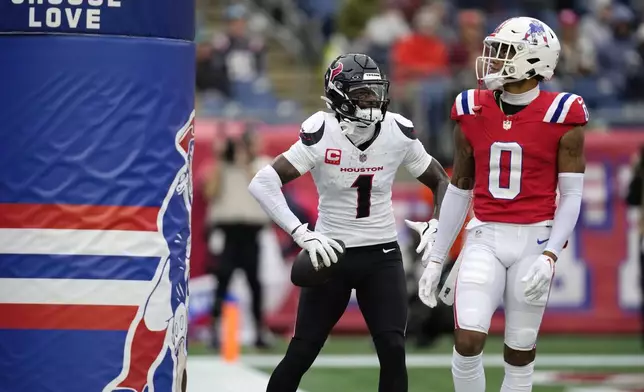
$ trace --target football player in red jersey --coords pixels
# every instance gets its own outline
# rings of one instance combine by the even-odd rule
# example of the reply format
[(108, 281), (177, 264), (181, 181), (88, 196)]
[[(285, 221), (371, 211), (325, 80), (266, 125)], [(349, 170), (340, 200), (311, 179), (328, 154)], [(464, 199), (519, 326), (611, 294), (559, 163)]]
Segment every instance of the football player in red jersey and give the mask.
[[(463, 91), (455, 100), (451, 116), (455, 121), (455, 154), (453, 175), (443, 203), (441, 218), (433, 248), (428, 256), (429, 262), (420, 281), (419, 296), (430, 308), (436, 305), (436, 289), (442, 265), (473, 200), (474, 218), (467, 224), (467, 236), (460, 268), (454, 288), (454, 308), (456, 327), (452, 366), (455, 392), (484, 392), (486, 386), (482, 360), (482, 353), (493, 314), (502, 300), (505, 308), (505, 327), (504, 344), (505, 375), (501, 392), (531, 391), (537, 335), (547, 302), (558, 256), (575, 227), (580, 211), (585, 164), (583, 126), (587, 123), (589, 115), (582, 98), (576, 94), (539, 91), (539, 82), (552, 78), (559, 57), (560, 44), (553, 30), (540, 20), (526, 17), (508, 19), (484, 39), (484, 52), (477, 60), (477, 77), (489, 89)], [(561, 199), (556, 206), (557, 186)]]

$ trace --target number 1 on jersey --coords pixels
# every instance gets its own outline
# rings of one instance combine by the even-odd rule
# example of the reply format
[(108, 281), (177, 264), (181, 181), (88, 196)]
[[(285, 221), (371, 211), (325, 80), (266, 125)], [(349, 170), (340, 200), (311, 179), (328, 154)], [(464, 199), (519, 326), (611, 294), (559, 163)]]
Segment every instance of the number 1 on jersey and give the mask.
[(373, 180), (374, 174), (368, 175), (359, 175), (351, 186), (353, 188), (357, 188), (357, 198), (356, 219), (368, 217), (370, 214), (371, 200), (371, 196), (373, 184)]
[(516, 198), (519, 194), (521, 190), (522, 162), (522, 148), (517, 142), (495, 142), (490, 146), (489, 179), (489, 190), (493, 198), (510, 200)]

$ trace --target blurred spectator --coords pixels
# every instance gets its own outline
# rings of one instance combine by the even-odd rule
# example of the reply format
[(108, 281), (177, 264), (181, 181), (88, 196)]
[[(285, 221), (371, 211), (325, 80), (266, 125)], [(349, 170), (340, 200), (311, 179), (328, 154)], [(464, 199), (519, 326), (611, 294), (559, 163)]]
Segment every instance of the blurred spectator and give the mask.
[(396, 0), (380, 0), (382, 10), (369, 20), (366, 26), (363, 39), (364, 38), (366, 46), (366, 52), (379, 64), (381, 69), (385, 74), (389, 74), (389, 58), (391, 46), (397, 41), (411, 34), (411, 30), (401, 10), (397, 7)]
[(412, 22), (418, 10), (422, 7), (425, 2), (424, 0), (394, 0), (396, 7), (399, 8), (405, 17), (408, 22)]
[(235, 270), (240, 269), (244, 271), (252, 296), (252, 313), (254, 318), (256, 334), (255, 346), (262, 349), (268, 345), (264, 328), (262, 309), (264, 295), (259, 277), (260, 248), (259, 243), (259, 234), (270, 221), (262, 209), (247, 191), (248, 184), (257, 171), (271, 161), (256, 155), (257, 148), (253, 134), (249, 128), (239, 139), (228, 138), (220, 157), (204, 189), (205, 195), (209, 201), (207, 219), (209, 238), (217, 232), (224, 235), (224, 247), (216, 268), (217, 288), (215, 294), (213, 309), (213, 346), (218, 347), (218, 325), (222, 312), (222, 305)]
[(644, 0), (629, 0), (628, 3), (635, 13), (641, 16), (644, 12)]
[(484, 14), (478, 10), (463, 10), (458, 13), (457, 21), (458, 25), (458, 40), (450, 46), (450, 67), (455, 77), (456, 84), (455, 89), (459, 92), (464, 89), (476, 86), (477, 82), (474, 70), (474, 65), (477, 57), (482, 54), (482, 43), (486, 33), (485, 30), (486, 23)]
[(214, 51), (211, 42), (205, 42), (202, 40), (197, 40), (196, 49), (196, 88), (198, 92), (212, 91), (216, 91), (226, 97), (230, 97), (230, 84), (222, 61), (213, 61), (213, 55)]
[[(340, 55), (346, 53), (355, 52), (352, 48), (352, 42), (349, 41), (346, 36), (336, 31), (330, 38), (326, 44), (323, 54), (321, 67), (325, 69), (336, 58)], [(323, 73), (325, 71), (319, 71), (319, 73)]]
[(574, 11), (567, 9), (561, 11), (559, 15), (560, 26), (561, 26), (559, 35), (561, 46), (560, 60), (557, 69), (557, 74), (560, 74), (574, 77), (584, 75), (594, 74), (596, 70), (596, 58), (595, 47), (589, 38), (579, 34), (579, 20)]
[(396, 0), (380, 0), (382, 8), (380, 12), (373, 16), (367, 23), (364, 34), (369, 43), (381, 47), (389, 47), (400, 39), (409, 35), (411, 30), (401, 10), (396, 5)]
[(457, 35), (449, 17), (450, 17), (450, 3), (444, 0), (432, 0), (428, 2), (428, 8), (431, 9), (437, 20), (436, 34), (444, 43), (448, 44), (453, 42), (457, 39)]
[(557, 14), (555, 10), (558, 0), (506, 0), (516, 6), (520, 7), (516, 15), (526, 15), (534, 17), (540, 20), (556, 30), (558, 21)]
[(395, 99), (393, 108), (410, 118), (419, 132), (423, 141), (432, 153), (438, 153), (440, 149), (439, 135), (446, 119), (446, 101), (450, 83), (449, 78), (445, 78), (449, 72), (449, 55), (446, 45), (436, 34), (438, 23), (438, 17), (434, 9), (430, 5), (419, 10), (414, 19), (414, 32), (409, 36), (404, 38), (395, 44), (392, 50), (392, 72), (393, 76), (392, 93)]
[(248, 83), (257, 79), (264, 71), (264, 43), (260, 38), (252, 36), (248, 31), (247, 24), (248, 11), (244, 5), (236, 4), (226, 8), (225, 16), (227, 23), (227, 32), (216, 34), (211, 43), (199, 43), (197, 51), (198, 60), (197, 67), (197, 86), (199, 90), (209, 90), (214, 89), (218, 90), (228, 97), (232, 97), (234, 93), (231, 86), (237, 83)]
[(597, 46), (598, 68), (601, 76), (609, 83), (612, 91), (622, 96), (627, 91), (629, 79), (638, 73), (641, 63), (641, 59), (636, 50), (636, 43), (632, 31), (632, 25), (634, 21), (634, 15), (630, 9), (623, 5), (619, 4), (614, 6), (612, 12), (612, 21), (611, 25), (613, 32), (613, 39)]
[(315, 0), (297, 0), (297, 3), (304, 12), (313, 20), (317, 22), (321, 29), (322, 34), (325, 40), (329, 40), (335, 29), (335, 16), (339, 10), (340, 1), (334, 0), (327, 0), (323, 1)]
[(611, 24), (613, 9), (612, 0), (589, 0), (590, 5), (590, 12), (582, 18), (580, 29), (581, 36), (586, 37), (597, 47), (609, 44), (612, 39), (612, 33)]
[(379, 2), (372, 0), (346, 0), (341, 8), (337, 17), (338, 32), (351, 42), (362, 36), (362, 33), (368, 22), (379, 11)]
[(216, 37), (214, 41), (215, 55), (221, 56), (224, 60), (228, 76), (231, 81), (245, 82), (249, 82), (254, 80), (264, 72), (264, 42), (260, 37), (252, 36), (249, 32), (247, 26), (248, 11), (243, 5), (234, 5), (227, 9), (226, 14), (226, 18), (228, 23), (227, 30), (227, 34)]
[[(629, 82), (629, 88), (627, 92), (626, 98), (635, 100), (640, 101), (644, 100), (644, 73), (637, 71), (632, 76)], [(635, 34), (634, 37), (636, 48), (640, 60), (644, 59), (644, 23), (642, 23)]]
[(345, 53), (356, 52), (364, 52), (368, 50), (368, 42), (357, 42), (364, 37), (363, 32), (371, 18), (377, 14), (380, 6), (379, 2), (374, 0), (347, 0), (342, 3), (342, 6), (338, 13), (336, 22), (337, 28), (328, 41), (324, 49), (322, 61), (322, 67), (325, 68), (338, 56)]
[(594, 44), (588, 37), (581, 34), (580, 29), (579, 19), (576, 13), (569, 9), (564, 9), (559, 14), (559, 20), (560, 30), (558, 35), (561, 46), (560, 60), (556, 70), (555, 79), (561, 86), (556, 88), (568, 91), (574, 91), (582, 95), (589, 107), (594, 108), (605, 99), (610, 99), (598, 89), (597, 68), (597, 58)]
[(392, 58), (393, 64), (393, 75), (397, 83), (405, 82), (420, 78), (425, 78), (431, 76), (443, 76), (447, 73), (448, 67), (448, 54), (446, 46), (440, 38), (436, 35), (436, 31), (438, 23), (438, 17), (431, 8), (425, 7), (418, 12), (414, 20), (414, 32), (396, 43), (393, 48)]

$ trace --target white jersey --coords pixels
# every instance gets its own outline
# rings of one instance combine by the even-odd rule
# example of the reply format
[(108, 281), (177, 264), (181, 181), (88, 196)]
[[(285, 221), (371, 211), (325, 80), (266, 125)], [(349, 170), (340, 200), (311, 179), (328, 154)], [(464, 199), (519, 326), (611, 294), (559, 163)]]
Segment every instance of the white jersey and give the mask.
[(318, 218), (315, 230), (332, 238), (342, 240), (347, 247), (355, 247), (373, 245), (396, 241), (397, 234), (392, 205), (392, 187), (398, 167), (403, 164), (413, 177), (417, 177), (424, 173), (432, 159), (415, 135), (412, 122), (399, 114), (388, 112), (379, 126), (380, 130), (370, 145), (363, 151), (358, 148), (344, 135), (334, 114), (323, 112), (317, 112), (302, 124), (299, 141), (282, 155), (302, 174), (311, 171), (319, 194)]

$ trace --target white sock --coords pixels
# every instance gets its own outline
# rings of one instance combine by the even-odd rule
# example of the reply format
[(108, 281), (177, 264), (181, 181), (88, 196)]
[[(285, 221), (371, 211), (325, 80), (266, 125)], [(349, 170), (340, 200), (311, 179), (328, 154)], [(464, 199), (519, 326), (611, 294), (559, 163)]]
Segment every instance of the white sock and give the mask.
[(482, 360), (482, 353), (476, 356), (466, 357), (459, 354), (454, 347), (453, 351), (452, 364), (452, 371), (454, 387), (455, 392), (484, 392), (486, 387), (485, 375)]
[(501, 389), (501, 392), (528, 392), (532, 391), (532, 378), (534, 370), (534, 362), (533, 362), (525, 366), (514, 366), (507, 363), (504, 364), (505, 374)]

